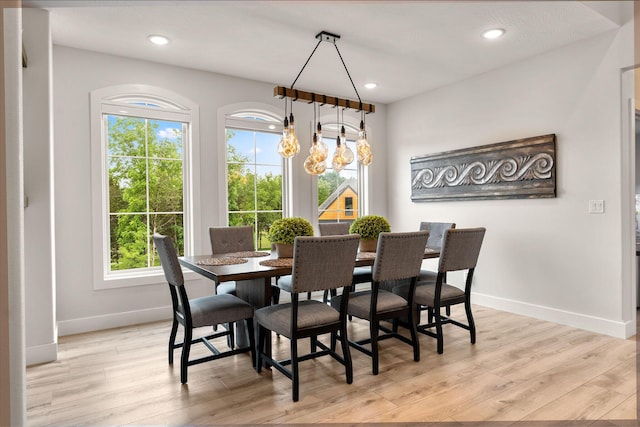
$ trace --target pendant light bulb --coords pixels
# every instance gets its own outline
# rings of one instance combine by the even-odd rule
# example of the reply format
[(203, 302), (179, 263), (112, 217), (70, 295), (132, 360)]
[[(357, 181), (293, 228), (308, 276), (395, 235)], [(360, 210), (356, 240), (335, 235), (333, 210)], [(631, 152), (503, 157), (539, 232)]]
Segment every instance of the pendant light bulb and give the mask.
[(342, 144), (343, 148), (342, 154), (343, 162), (347, 165), (352, 163), (354, 159), (354, 155), (353, 151), (349, 148), (347, 142), (346, 144), (346, 141)]
[(366, 134), (364, 122), (365, 121), (361, 120), (360, 125), (360, 129), (358, 137), (356, 141), (356, 148), (359, 162), (365, 166), (372, 164), (373, 157), (370, 146), (366, 138)]
[(294, 155), (298, 154), (300, 150), (300, 146), (295, 130), (294, 117), (292, 113), (290, 113), (289, 120), (289, 147), (293, 154)]
[(344, 149), (344, 145), (341, 143), (339, 135), (336, 139), (336, 147), (332, 162), (332, 166), (335, 171), (339, 172), (347, 165), (343, 157)]
[(318, 161), (313, 157), (313, 153), (306, 158), (304, 164), (304, 168), (307, 173), (311, 175), (319, 175), (323, 173), (326, 169), (326, 165), (324, 161)]
[(282, 157), (287, 158), (291, 157), (295, 154), (290, 151), (289, 145), (289, 119), (285, 116), (283, 124), (283, 132), (282, 137), (279, 142), (277, 149), (278, 152)]

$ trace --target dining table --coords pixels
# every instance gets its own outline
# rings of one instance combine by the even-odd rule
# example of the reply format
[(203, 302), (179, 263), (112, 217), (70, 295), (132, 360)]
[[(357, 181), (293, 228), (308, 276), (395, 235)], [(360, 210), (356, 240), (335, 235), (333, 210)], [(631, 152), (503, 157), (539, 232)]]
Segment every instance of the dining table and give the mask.
[[(273, 279), (292, 274), (293, 258), (278, 258), (275, 251), (246, 251), (240, 252), (211, 255), (188, 255), (179, 257), (179, 261), (182, 266), (199, 274), (213, 281), (216, 287), (221, 283), (231, 281), (236, 281), (236, 296), (250, 303), (256, 308), (260, 308), (270, 305), (272, 297), (271, 286)], [(358, 252), (355, 261), (355, 266), (373, 266), (375, 259), (375, 252)], [(437, 258), (440, 254), (439, 249), (426, 247), (423, 259)], [(245, 334), (237, 330), (236, 342), (239, 347), (247, 345), (248, 340)], [(271, 345), (269, 335), (264, 349), (269, 352)], [(257, 328), (254, 329), (257, 335)]]

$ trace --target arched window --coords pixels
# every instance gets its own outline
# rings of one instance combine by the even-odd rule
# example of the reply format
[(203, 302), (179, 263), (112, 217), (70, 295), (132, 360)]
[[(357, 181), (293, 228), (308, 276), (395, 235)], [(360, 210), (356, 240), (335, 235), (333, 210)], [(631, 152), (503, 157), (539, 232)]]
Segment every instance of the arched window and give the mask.
[(287, 200), (285, 164), (276, 149), (282, 134), (281, 118), (272, 113), (254, 109), (243, 109), (225, 115), (226, 190), (227, 198), (226, 210), (227, 222), (229, 226), (250, 225), (254, 228), (256, 249), (269, 249), (270, 245), (267, 233), (273, 221), (283, 217)]
[(153, 247), (152, 236), (156, 232), (173, 237), (180, 255), (192, 248), (194, 213), (192, 160), (194, 146), (192, 140), (197, 130), (197, 106), (184, 98), (159, 88), (140, 85), (123, 85), (92, 91), (91, 99), (93, 159), (94, 231), (96, 274), (95, 288), (109, 288), (158, 282), (157, 277), (161, 273), (159, 259)]

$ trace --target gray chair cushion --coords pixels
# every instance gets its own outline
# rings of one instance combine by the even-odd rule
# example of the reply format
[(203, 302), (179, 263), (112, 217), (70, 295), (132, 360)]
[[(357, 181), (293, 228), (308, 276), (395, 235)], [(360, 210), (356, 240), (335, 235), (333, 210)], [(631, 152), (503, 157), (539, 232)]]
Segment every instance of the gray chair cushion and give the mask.
[[(370, 319), (371, 291), (367, 291), (355, 292), (350, 294), (347, 309), (348, 314), (364, 319)], [(405, 308), (408, 304), (407, 300), (400, 296), (384, 290), (378, 290), (377, 312), (382, 313), (399, 309)], [(342, 295), (331, 298), (331, 305), (336, 308), (340, 307)]]
[(216, 288), (216, 293), (220, 295), (221, 294), (227, 294), (236, 295), (236, 285), (235, 281), (231, 281), (229, 282), (224, 282), (219, 284)]
[[(327, 304), (314, 300), (305, 300), (298, 303), (298, 313), (297, 322), (298, 330), (303, 330), (307, 328), (322, 326), (340, 322), (339, 312)], [(255, 319), (264, 327), (288, 338), (291, 338), (291, 303), (268, 306), (255, 311)]]
[[(414, 300), (416, 304), (432, 307), (435, 307), (435, 283), (431, 284), (420, 284), (416, 286)], [(446, 306), (448, 302), (459, 302), (465, 298), (465, 291), (452, 285), (443, 284), (441, 291), (441, 306)], [(404, 284), (393, 288), (393, 293), (403, 297), (407, 297), (410, 285)]]
[(250, 304), (233, 295), (224, 294), (203, 297), (190, 300), (190, 304), (193, 327), (209, 326), (222, 323), (233, 322), (244, 319), (253, 317), (254, 309)]
[(287, 292), (291, 293), (292, 287), (292, 278), (291, 274), (286, 276), (282, 276), (278, 278), (277, 282), (277, 286), (281, 289)]
[(424, 282), (435, 283), (437, 279), (437, 272), (432, 271), (428, 270), (421, 270), (419, 275), (418, 282)]

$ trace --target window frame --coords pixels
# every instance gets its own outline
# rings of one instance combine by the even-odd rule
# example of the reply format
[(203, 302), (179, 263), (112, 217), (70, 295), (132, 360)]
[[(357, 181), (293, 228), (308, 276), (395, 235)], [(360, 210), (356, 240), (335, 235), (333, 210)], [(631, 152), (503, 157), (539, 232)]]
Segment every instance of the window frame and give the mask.
[[(229, 105), (219, 108), (218, 113), (218, 170), (220, 202), (219, 207), (219, 225), (228, 227), (228, 197), (227, 164), (226, 129), (232, 128), (282, 134), (283, 124), (283, 111), (275, 108), (271, 105), (249, 102)], [(291, 216), (292, 208), (292, 196), (291, 159), (282, 159), (282, 203), (283, 217)], [(242, 115), (264, 118), (266, 120), (242, 119)], [(271, 125), (275, 125), (275, 129), (267, 129)]]
[[(161, 267), (149, 267), (111, 272), (109, 267), (110, 263), (110, 239), (108, 179), (107, 132), (104, 115), (132, 116), (155, 120), (165, 120), (186, 123), (188, 132), (183, 135), (183, 190), (184, 254), (189, 255), (193, 254), (200, 225), (199, 188), (199, 172), (194, 159), (199, 159), (199, 108), (197, 104), (177, 94), (162, 88), (146, 85), (119, 85), (90, 91), (90, 108), (92, 179), (92, 215), (94, 290), (110, 289), (164, 283), (164, 274)], [(150, 103), (158, 106), (135, 105), (131, 103)]]

